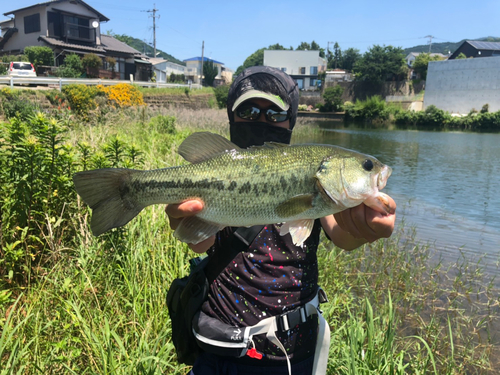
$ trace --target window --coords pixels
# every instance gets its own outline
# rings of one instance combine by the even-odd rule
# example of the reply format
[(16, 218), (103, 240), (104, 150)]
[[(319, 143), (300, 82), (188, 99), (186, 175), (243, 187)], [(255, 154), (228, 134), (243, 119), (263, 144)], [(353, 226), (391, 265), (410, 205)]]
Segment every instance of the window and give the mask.
[(304, 67), (300, 67), (299, 70), (299, 74), (306, 74), (306, 68)]
[(316, 79), (312, 78), (310, 78), (310, 86), (312, 87), (316, 86)]
[(286, 69), (287, 71), (286, 67), (282, 67), (281, 70), (281, 71), (286, 73)]
[(39, 13), (24, 17), (24, 30), (25, 34), (36, 32), (40, 32), (40, 15)]
[(317, 75), (318, 73), (318, 67), (316, 66), (311, 66), (310, 69), (310, 74), (313, 75)]

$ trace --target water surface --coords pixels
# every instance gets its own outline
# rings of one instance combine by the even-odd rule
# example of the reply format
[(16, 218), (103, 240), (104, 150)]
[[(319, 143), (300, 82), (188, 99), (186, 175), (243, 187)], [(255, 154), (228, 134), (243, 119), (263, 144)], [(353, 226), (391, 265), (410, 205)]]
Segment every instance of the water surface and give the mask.
[(415, 227), (418, 241), (433, 244), (445, 259), (454, 261), (459, 257), (461, 252), (474, 261), (482, 258), (485, 265), (494, 269), (500, 260), (500, 134), (437, 132), (402, 130), (366, 129), (346, 126), (341, 123), (320, 122), (315, 125), (320, 127), (322, 131), (301, 132), (301, 136), (294, 139), (295, 143), (323, 143), (337, 145), (373, 155), (393, 168), (393, 172), (384, 191), (393, 197), (398, 205), (398, 225)]

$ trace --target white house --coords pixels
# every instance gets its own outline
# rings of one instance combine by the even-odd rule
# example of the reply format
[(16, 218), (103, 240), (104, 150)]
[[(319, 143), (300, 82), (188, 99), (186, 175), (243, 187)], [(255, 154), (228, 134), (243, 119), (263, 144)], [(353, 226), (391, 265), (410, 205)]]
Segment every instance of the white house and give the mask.
[(343, 69), (334, 69), (332, 70), (327, 70), (325, 76), (325, 83), (343, 81), (352, 81), (352, 74)]
[[(202, 61), (201, 57), (195, 57), (183, 60), (186, 64), (186, 71), (185, 73), (186, 79), (190, 81), (195, 84), (199, 84), (201, 80), (200, 79), (202, 68)], [(214, 86), (216, 86), (225, 83), (227, 73), (222, 73), (228, 70), (224, 67), (224, 63), (216, 61), (207, 57), (203, 57), (203, 62), (207, 62), (212, 61), (217, 68), (218, 72), (215, 78), (214, 82)]]
[(290, 75), (297, 83), (299, 88), (304, 90), (313, 89), (317, 86), (318, 80), (318, 73), (322, 72), (326, 70), (327, 62), (325, 58), (320, 57), (319, 51), (295, 50), (264, 50), (264, 64), (262, 65), (278, 68)]
[(153, 70), (156, 75), (156, 81), (162, 83), (168, 82), (169, 78), (172, 73), (176, 75), (186, 75), (186, 66), (181, 65), (173, 62), (171, 62), (162, 58), (152, 58), (149, 60), (153, 65)]

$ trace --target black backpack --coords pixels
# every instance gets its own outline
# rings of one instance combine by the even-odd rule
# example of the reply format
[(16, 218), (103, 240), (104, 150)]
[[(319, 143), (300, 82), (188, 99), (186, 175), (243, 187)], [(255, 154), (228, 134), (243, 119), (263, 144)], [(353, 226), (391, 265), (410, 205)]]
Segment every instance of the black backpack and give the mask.
[(192, 327), (193, 318), (207, 299), (210, 285), (220, 273), (239, 252), (246, 250), (264, 226), (255, 226), (248, 228), (234, 228), (230, 249), (220, 249), (210, 256), (194, 258), (190, 260), (191, 266), (191, 271), (189, 275), (182, 278), (175, 279), (170, 286), (167, 296), (167, 304), (172, 325), (172, 340), (176, 350), (178, 363), (193, 365), (196, 359), (202, 352), (195, 339)]

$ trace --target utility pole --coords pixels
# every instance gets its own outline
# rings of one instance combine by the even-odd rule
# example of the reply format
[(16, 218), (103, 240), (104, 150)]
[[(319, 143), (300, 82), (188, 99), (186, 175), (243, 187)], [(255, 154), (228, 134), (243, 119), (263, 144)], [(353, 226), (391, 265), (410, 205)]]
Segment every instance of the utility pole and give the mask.
[(160, 9), (156, 9), (156, 4), (154, 4), (154, 6), (152, 10), (147, 10), (148, 13), (152, 13), (153, 14), (149, 16), (153, 18), (153, 42), (154, 54), (153, 58), (156, 58), (156, 18), (158, 17), (159, 20), (160, 16), (161, 15), (156, 16), (156, 12), (160, 11), (158, 10)]
[(423, 38), (429, 38), (429, 54), (431, 53), (432, 39), (435, 38), (435, 37), (431, 35), (428, 35)]
[(200, 81), (200, 85), (202, 85), (203, 79), (203, 72), (204, 56), (204, 41), (202, 41), (202, 45), (201, 62), (201, 70)]

